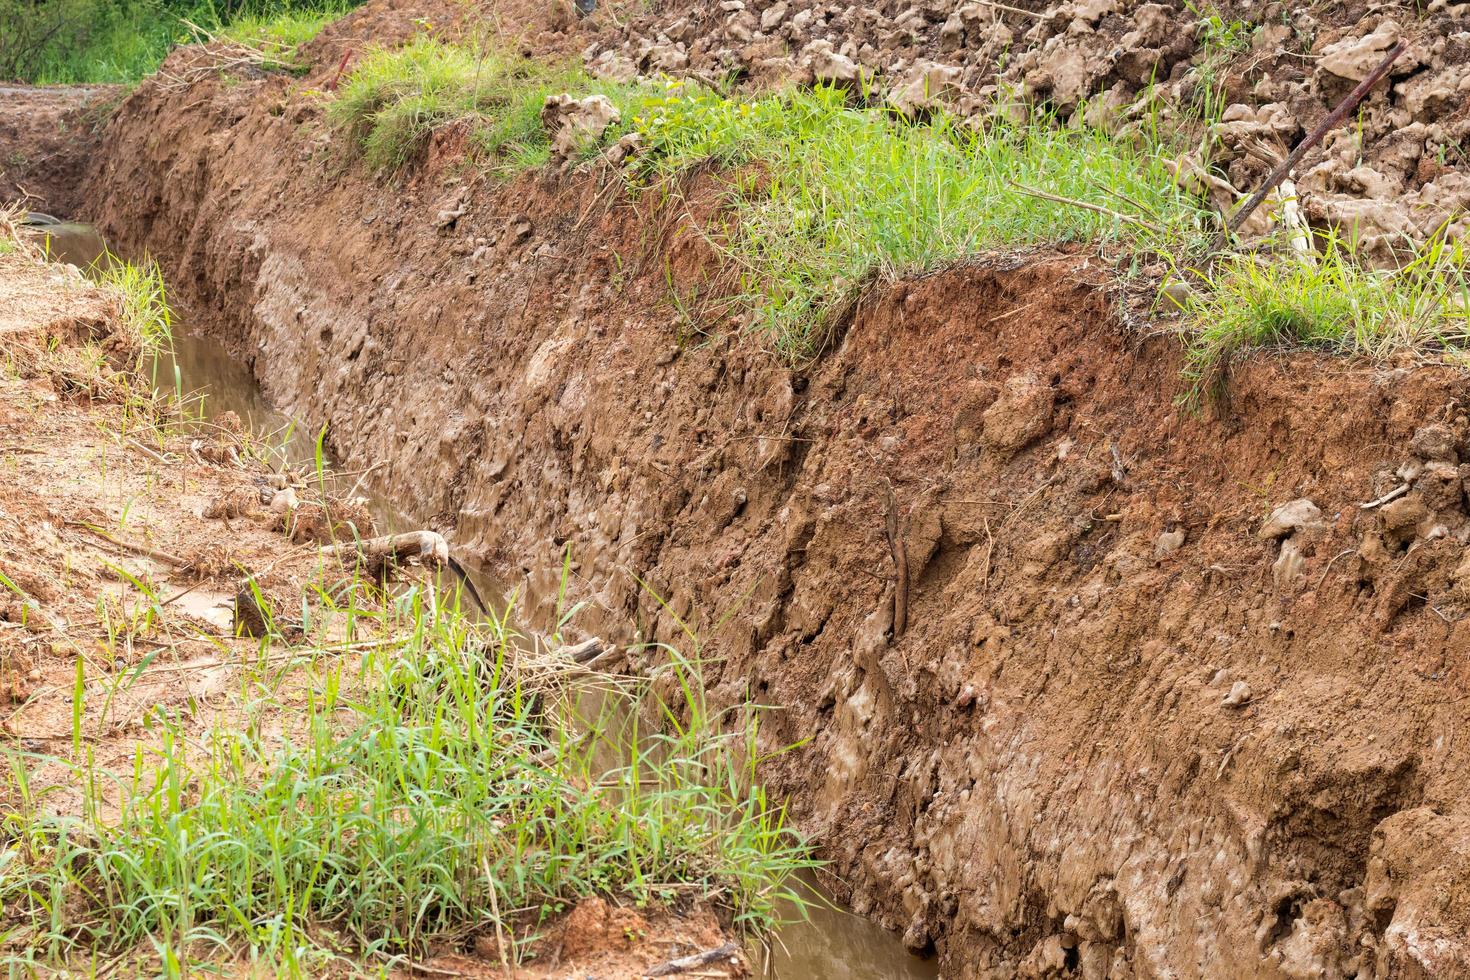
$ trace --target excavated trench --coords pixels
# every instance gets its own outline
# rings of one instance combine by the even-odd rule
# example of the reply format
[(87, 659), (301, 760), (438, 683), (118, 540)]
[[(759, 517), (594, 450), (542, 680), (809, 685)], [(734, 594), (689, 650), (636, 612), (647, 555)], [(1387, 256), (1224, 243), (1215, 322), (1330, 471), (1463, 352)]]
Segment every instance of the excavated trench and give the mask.
[[(803, 742), (765, 772), (833, 862), (855, 910), (937, 957), (945, 976), (1470, 976), (1470, 737), (1463, 722), (1470, 679), (1470, 524), (1466, 374), (1450, 367), (1352, 364), (1298, 352), (1241, 362), (1202, 412), (1183, 410), (1178, 341), (1167, 332), (1119, 322), (1108, 269), (1088, 252), (998, 256), (873, 289), (817, 363), (793, 370), (726, 322), (684, 322), (667, 298), (717, 289), (723, 270), (701, 233), (719, 215), (716, 178), (693, 178), (678, 198), (634, 197), (587, 174), (534, 173), (502, 186), (462, 171), (458, 133), (443, 132), (409, 174), (388, 183), (357, 168), (285, 77), (172, 89), (144, 82), (107, 125), (84, 190), (87, 211), (124, 250), (156, 254), (199, 328), (244, 359), (273, 405), (327, 433), (340, 459), (384, 461), (383, 481), (414, 519), (442, 530), (461, 551), (544, 595), (568, 547), (593, 632), (679, 642), (678, 617), (700, 625), (717, 703), (749, 698), (781, 707), (763, 733), (771, 749)], [(906, 576), (896, 576), (884, 531), (891, 510), (906, 548)], [(450, 198), (463, 212), (448, 224), (437, 218)]]
[[(784, 914), (791, 921), (772, 936), (759, 964), (762, 974), (784, 978), (825, 977), (835, 980), (930, 980), (937, 976), (937, 964), (906, 951), (897, 936), (876, 924), (836, 907), (827, 890), (816, 877), (806, 876), (803, 887), (811, 903), (804, 912), (789, 908)], [(174, 309), (176, 318), (170, 350), (154, 365), (155, 384), (166, 394), (178, 392), (201, 398), (209, 416), (232, 411), (244, 421), (249, 431), (265, 435), (278, 444), (287, 467), (315, 465), (316, 436), (298, 420), (282, 412), (265, 397), (251, 373), (216, 340), (189, 329), (186, 308)], [(44, 227), (44, 240), (50, 256), (86, 269), (103, 259), (110, 249), (92, 224), (67, 222)], [(403, 530), (410, 524), (390, 485), (381, 485), (371, 501), (375, 519), (388, 530)], [(477, 568), (469, 568), (477, 594), (493, 598), (498, 603), (512, 598), (504, 580)]]

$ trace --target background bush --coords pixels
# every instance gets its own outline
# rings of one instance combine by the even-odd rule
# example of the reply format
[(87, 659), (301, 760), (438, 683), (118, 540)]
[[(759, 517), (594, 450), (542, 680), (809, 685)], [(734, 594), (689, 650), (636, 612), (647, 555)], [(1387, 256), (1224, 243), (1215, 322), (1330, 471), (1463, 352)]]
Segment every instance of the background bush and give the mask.
[(0, 80), (36, 84), (75, 84), (135, 81), (155, 70), (174, 45), (193, 40), (185, 20), (211, 31), (224, 30), (239, 20), (268, 21), (274, 18), (346, 12), (361, 0), (0, 0)]

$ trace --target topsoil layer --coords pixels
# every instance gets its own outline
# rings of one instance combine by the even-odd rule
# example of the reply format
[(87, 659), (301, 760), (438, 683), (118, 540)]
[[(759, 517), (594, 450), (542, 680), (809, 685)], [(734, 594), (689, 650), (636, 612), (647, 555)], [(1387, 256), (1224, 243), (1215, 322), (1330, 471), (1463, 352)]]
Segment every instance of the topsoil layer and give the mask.
[[(386, 461), (383, 480), (412, 512), (548, 598), (568, 547), (576, 597), (592, 603), (591, 630), (638, 624), (644, 638), (688, 645), (679, 620), (696, 624), (723, 703), (750, 697), (783, 707), (763, 732), (771, 750), (810, 739), (765, 770), (850, 884), (853, 905), (940, 956), (946, 976), (1470, 976), (1470, 735), (1460, 735), (1470, 688), (1470, 507), (1470, 384), (1458, 369), (1348, 363), (1307, 355), (1259, 357), (1238, 367), (1203, 413), (1183, 411), (1176, 339), (1126, 328), (1114, 318), (1107, 271), (1085, 253), (987, 259), (873, 292), (818, 363), (796, 372), (710, 321), (691, 322), (667, 297), (698, 295), (722, 272), (699, 232), (715, 212), (717, 180), (694, 181), (683, 198), (634, 200), (588, 176), (530, 175), (507, 187), (461, 175), (458, 134), (446, 131), (401, 182), (365, 175), (326, 131), (313, 97), (338, 60), (325, 57), (312, 77), (138, 87), (107, 129), (86, 196), (114, 243), (162, 256), (175, 290), (210, 328), (248, 357), (268, 394), (351, 456)], [(377, 2), (348, 25), (413, 15)], [(891, 513), (903, 548), (900, 575), (884, 532)], [(456, 222), (438, 220), (446, 198), (465, 205)]]

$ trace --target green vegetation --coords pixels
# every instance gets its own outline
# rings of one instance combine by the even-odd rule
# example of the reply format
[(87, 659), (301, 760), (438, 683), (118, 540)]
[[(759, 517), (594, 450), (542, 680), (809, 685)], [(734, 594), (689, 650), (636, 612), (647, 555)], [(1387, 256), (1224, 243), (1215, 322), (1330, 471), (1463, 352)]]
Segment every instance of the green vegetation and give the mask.
[(1187, 324), (1189, 374), (1195, 381), (1196, 396), (1238, 352), (1263, 348), (1308, 347), (1380, 358), (1404, 350), (1443, 352), (1470, 350), (1470, 261), (1461, 242), (1447, 243), (1437, 235), (1399, 270), (1374, 270), (1360, 261), (1350, 246), (1329, 238), (1320, 254), (1231, 255), (1223, 258), (1206, 277), (1205, 285), (1182, 303)]
[[(173, 977), (231, 960), (275, 977), (389, 969), (445, 936), (504, 935), (512, 955), (524, 957), (546, 917), (593, 893), (655, 904), (693, 896), (723, 906), (740, 928), (758, 933), (775, 923), (778, 905), (801, 900), (793, 873), (813, 865), (807, 847), (759, 785), (761, 709), (751, 704), (716, 713), (705, 704), (700, 643), (691, 631), (684, 651), (660, 646), (662, 666), (645, 677), (581, 676), (567, 658), (517, 637), (503, 615), (471, 616), (435, 581), (385, 586), (380, 579), (345, 571), (334, 561), (252, 595), (266, 625), (253, 655), (216, 639), (236, 670), (234, 697), (203, 727), (194, 701), (145, 708), (130, 764), (104, 761), (119, 735), (116, 709), (139, 703), (136, 690), (184, 635), (155, 583), (116, 569), (131, 589), (98, 600), (98, 623), (75, 622), (55, 642), (76, 652), (69, 738), (53, 751), (33, 751), (22, 742), (0, 743), (0, 967), (12, 975), (145, 969)], [(170, 319), (157, 267), (110, 262), (93, 272), (120, 299), (122, 344), (105, 337), (109, 350), (156, 352), (168, 342)], [(28, 360), (71, 356), (93, 372), (86, 384), (146, 388), (138, 372), (114, 369), (98, 343), (28, 351)], [(325, 509), (328, 479), (320, 440), (314, 460)], [(0, 241), (10, 241), (18, 211), (0, 210)], [(156, 411), (157, 432), (191, 420)], [(156, 409), (168, 404), (148, 391), (136, 395)]]
[[(750, 929), (771, 924), (776, 900), (793, 897), (786, 877), (811, 862), (757, 782), (757, 711), (717, 716), (705, 707), (697, 661), (669, 653), (677, 701), (662, 703), (643, 686), (608, 699), (609, 711), (587, 723), (558, 701), (559, 667), (520, 648), (503, 618), (475, 624), (427, 585), (375, 604), (360, 587), (320, 589), (310, 597), (314, 626), (345, 630), (345, 641), (292, 653), (284, 666), (267, 642), (241, 678), (242, 715), (198, 741), (187, 737), (183, 719), (156, 710), (148, 719), (155, 745), (137, 749), (130, 774), (114, 775), (95, 764), (78, 708), (71, 757), (44, 757), (9, 749), (0, 861), (0, 901), (14, 924), (9, 965), (122, 952), (153, 941), (165, 964), (231, 950), (291, 975), (313, 976), (338, 954), (371, 963), (417, 952), (435, 935), (502, 929), (520, 936), (563, 903), (590, 894), (622, 894), (642, 903), (693, 892), (725, 904)], [(47, 798), (58, 791), (82, 794), (82, 816), (49, 816)], [(72, 781), (38, 790), (28, 774), (45, 764), (68, 768)], [(272, 732), (282, 707), (289, 707), (284, 736)], [(638, 718), (654, 718), (655, 726), (637, 731)], [(86, 698), (89, 684), (79, 679), (76, 699)], [(120, 814), (106, 817), (119, 795)]]
[(127, 334), (140, 357), (152, 357), (169, 345), (171, 334), (171, 315), (161, 270), (155, 262), (131, 263), (108, 256), (93, 273), (95, 279), (118, 294), (122, 310), (119, 326)]
[(1170, 180), (1161, 143), (1059, 124), (1047, 116), (1014, 123), (999, 116), (983, 131), (966, 127), (943, 115), (912, 125), (883, 112), (851, 108), (837, 90), (797, 91), (744, 103), (675, 88), (667, 96), (650, 101), (635, 122), (648, 148), (638, 163), (643, 173), (667, 177), (709, 158), (735, 171), (734, 218), (722, 243), (742, 270), (740, 297), (755, 311), (757, 326), (776, 348), (797, 359), (820, 348), (832, 311), (844, 308), (875, 275), (881, 279), (942, 266), (985, 249), (1076, 241), (1119, 243), (1139, 252), (1203, 240), (1207, 213)]
[(453, 121), (470, 123), (474, 145), (485, 165), (507, 175), (547, 162), (550, 147), (539, 118), (546, 97), (562, 92), (601, 93), (626, 106), (635, 101), (637, 89), (593, 80), (576, 68), (505, 56), (465, 46), (450, 45), (422, 35), (400, 49), (371, 49), (354, 67), (328, 108), (328, 118), (357, 143), (370, 167), (393, 170), (408, 163), (432, 131)]
[[(373, 51), (357, 67), (327, 111), (375, 168), (396, 169), (409, 163), (434, 129), (452, 122), (468, 126), (480, 165), (507, 177), (548, 160), (549, 148), (538, 114), (548, 94), (604, 94), (623, 117), (603, 142), (636, 131), (642, 147), (623, 172), (630, 182), (675, 189), (681, 176), (711, 163), (730, 185), (728, 220), (709, 234), (739, 273), (734, 289), (721, 292), (750, 313), (750, 321), (772, 347), (798, 361), (820, 350), (834, 321), (871, 281), (939, 267), (984, 250), (1078, 241), (1118, 246), (1122, 254), (1183, 269), (1198, 263), (1219, 220), (1208, 206), (1179, 187), (1166, 164), (1186, 151), (1183, 134), (1166, 133), (1157, 115), (1110, 133), (1034, 111), (1024, 122), (998, 111), (976, 129), (939, 112), (914, 123), (883, 109), (859, 105), (844, 91), (820, 88), (741, 98), (682, 83), (622, 85), (592, 80), (576, 69), (515, 60), (422, 36), (401, 51)], [(1397, 272), (1375, 272), (1345, 245), (1326, 240), (1320, 254), (1225, 255), (1215, 262), (1207, 284), (1183, 309), (1191, 375), (1197, 380), (1215, 371), (1222, 359), (1252, 347), (1304, 344), (1375, 355), (1406, 347), (1452, 350), (1467, 344), (1464, 256), (1459, 248), (1430, 243)], [(1204, 122), (1220, 109), (1221, 67), (1250, 44), (1253, 26), (1198, 8), (1202, 50), (1192, 111)]]
[[(405, 165), (435, 128), (451, 122), (467, 123), (489, 166), (507, 174), (545, 161), (549, 148), (538, 117), (547, 94), (605, 94), (620, 110), (623, 122), (608, 138), (635, 129), (644, 144), (628, 175), (635, 180), (665, 180), (712, 160), (731, 174), (733, 218), (719, 241), (742, 270), (740, 296), (755, 312), (759, 328), (775, 348), (797, 359), (819, 348), (832, 311), (844, 307), (872, 275), (889, 276), (935, 267), (986, 248), (1078, 240), (1118, 241), (1140, 249), (1202, 238), (1207, 215), (1167, 174), (1162, 144), (1062, 126), (1047, 117), (971, 130), (942, 115), (915, 125), (881, 111), (852, 107), (839, 90), (794, 91), (747, 100), (717, 95), (691, 85), (620, 85), (592, 81), (578, 71), (500, 58), (422, 37), (401, 50), (373, 52), (353, 71), (327, 112), (356, 141), (369, 164), (383, 169)], [(1036, 191), (1090, 203), (1097, 211), (1045, 198)]]
[(172, 47), (201, 39), (194, 28), (212, 35), (254, 45), (262, 42), (271, 47), (293, 46), (308, 40), (329, 20), (355, 5), (355, 0), (51, 0), (38, 4), (29, 0), (0, 0), (0, 79), (40, 84), (127, 83), (154, 72)]

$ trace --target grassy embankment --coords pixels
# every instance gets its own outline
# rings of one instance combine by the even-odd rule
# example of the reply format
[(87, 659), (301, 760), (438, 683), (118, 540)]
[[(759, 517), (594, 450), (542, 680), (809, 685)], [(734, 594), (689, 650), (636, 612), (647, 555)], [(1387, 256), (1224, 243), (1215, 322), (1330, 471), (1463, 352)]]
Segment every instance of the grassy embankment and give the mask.
[(605, 139), (636, 132), (643, 145), (625, 171), (635, 184), (668, 178), (713, 159), (731, 179), (731, 218), (716, 240), (741, 272), (737, 299), (768, 344), (797, 360), (819, 349), (831, 318), (871, 281), (937, 267), (990, 248), (1090, 242), (1117, 258), (1124, 274), (1150, 267), (1189, 277), (1196, 285), (1182, 305), (1183, 338), (1196, 387), (1239, 352), (1266, 347), (1303, 346), (1378, 356), (1406, 349), (1453, 357), (1470, 341), (1470, 284), (1463, 248), (1434, 242), (1398, 271), (1376, 271), (1357, 261), (1352, 246), (1333, 239), (1307, 259), (1283, 251), (1228, 253), (1202, 265), (1218, 221), (1202, 201), (1178, 187), (1167, 164), (1201, 136), (1221, 106), (1217, 87), (1224, 62), (1250, 35), (1243, 25), (1206, 18), (1194, 102), (1183, 119), (1155, 105), (1101, 130), (1033, 108), (1022, 122), (1001, 111), (979, 130), (937, 112), (913, 122), (829, 88), (756, 96), (720, 95), (690, 84), (615, 84), (591, 79), (575, 69), (533, 64), (423, 37), (399, 51), (375, 51), (359, 62), (328, 111), (375, 168), (404, 166), (432, 129), (452, 121), (470, 122), (485, 166), (509, 173), (544, 162), (549, 150), (537, 116), (547, 94), (600, 92), (618, 105), (622, 118)]
[(313, 37), (325, 23), (357, 5), (362, 0), (49, 0), (39, 5), (28, 0), (0, 0), (0, 80), (40, 84), (132, 83), (155, 71), (173, 46), (211, 36), (264, 46), (283, 52)]
[[(510, 956), (525, 956), (539, 924), (567, 903), (593, 893), (646, 904), (697, 897), (727, 908), (737, 927), (759, 933), (771, 924), (791, 873), (811, 864), (806, 847), (759, 785), (758, 708), (715, 714), (704, 703), (697, 638), (650, 679), (598, 677), (616, 717), (580, 718), (567, 707), (569, 690), (584, 689), (571, 664), (519, 639), (504, 616), (473, 617), (460, 608), (458, 592), (430, 578), (407, 579), (386, 590), (377, 579), (321, 558), (294, 593), (266, 612), (274, 627), (257, 641), (192, 636), (238, 667), (227, 702), (204, 731), (193, 722), (202, 705), (147, 711), (124, 766), (104, 766), (122, 736), (108, 718), (155, 669), (176, 670), (166, 654), (184, 641), (181, 622), (147, 579), (129, 576), (123, 604), (98, 596), (99, 623), (0, 625), (0, 644), (16, 629), (41, 630), (52, 653), (76, 658), (69, 745), (57, 753), (0, 736), (0, 963), (14, 976), (65, 966), (79, 972), (154, 969), (168, 977), (229, 960), (274, 977), (385, 970), (435, 939), (483, 933), (504, 938)], [(137, 397), (130, 439), (178, 424), (169, 400), (154, 397), (137, 369), (168, 337), (168, 316), (157, 272), (125, 265), (108, 274), (132, 343), (120, 368), (115, 349), (97, 355), (115, 387), (92, 395), (112, 400)], [(660, 700), (651, 689), (666, 674), (674, 677), (672, 701)], [(0, 566), (0, 592), (24, 593)], [(17, 353), (5, 370), (27, 370)]]

